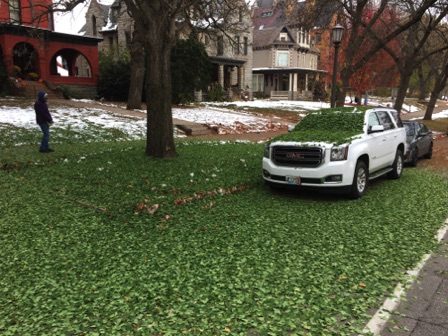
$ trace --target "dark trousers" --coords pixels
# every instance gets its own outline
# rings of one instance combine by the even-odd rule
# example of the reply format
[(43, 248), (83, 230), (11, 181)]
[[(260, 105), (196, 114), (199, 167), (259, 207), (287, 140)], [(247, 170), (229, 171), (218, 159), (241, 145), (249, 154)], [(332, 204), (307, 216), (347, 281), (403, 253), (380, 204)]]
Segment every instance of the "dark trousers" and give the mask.
[(49, 149), (49, 144), (50, 128), (48, 124), (46, 123), (40, 123), (39, 125), (43, 133), (43, 134), (39, 150), (44, 150), (44, 151)]

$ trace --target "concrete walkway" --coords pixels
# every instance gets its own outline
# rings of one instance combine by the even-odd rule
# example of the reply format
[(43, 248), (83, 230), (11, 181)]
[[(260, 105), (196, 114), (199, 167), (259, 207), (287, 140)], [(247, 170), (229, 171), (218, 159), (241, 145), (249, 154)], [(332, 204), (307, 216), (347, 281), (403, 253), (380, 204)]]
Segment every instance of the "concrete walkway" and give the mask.
[[(147, 115), (146, 112), (141, 112), (137, 110), (127, 110), (120, 106), (114, 105), (112, 103), (95, 101), (80, 101), (72, 100), (56, 99), (52, 101), (55, 103), (59, 103), (62, 105), (66, 105), (75, 107), (84, 108), (88, 107), (101, 109), (110, 111), (115, 114), (117, 114), (139, 118), (146, 118)], [(193, 135), (193, 136), (208, 135), (216, 134), (216, 132), (205, 125), (197, 123), (173, 118), (173, 125), (188, 136)], [(146, 109), (146, 105), (142, 104), (142, 109)], [(122, 106), (126, 105), (122, 103)]]

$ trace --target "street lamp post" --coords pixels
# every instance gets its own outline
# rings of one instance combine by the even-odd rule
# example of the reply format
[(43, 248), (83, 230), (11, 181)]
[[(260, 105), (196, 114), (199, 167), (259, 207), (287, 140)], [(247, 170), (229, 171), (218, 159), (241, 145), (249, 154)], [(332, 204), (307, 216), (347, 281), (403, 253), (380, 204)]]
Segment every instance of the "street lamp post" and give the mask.
[(335, 49), (334, 56), (333, 76), (332, 80), (331, 101), (331, 107), (335, 107), (336, 105), (336, 98), (337, 94), (336, 87), (337, 78), (338, 64), (337, 66), (338, 61), (338, 57), (339, 47), (342, 40), (342, 37), (344, 28), (339, 24), (338, 24), (332, 28), (332, 40)]

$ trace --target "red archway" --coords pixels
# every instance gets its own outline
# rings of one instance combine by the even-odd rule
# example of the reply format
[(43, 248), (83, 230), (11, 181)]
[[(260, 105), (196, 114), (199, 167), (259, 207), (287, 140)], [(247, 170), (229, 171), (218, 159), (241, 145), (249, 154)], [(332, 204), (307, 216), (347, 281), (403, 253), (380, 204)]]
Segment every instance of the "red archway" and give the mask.
[[(0, 24), (0, 46), (4, 52), (3, 56), (9, 73), (14, 74), (14, 66), (19, 59), (19, 50), (26, 51), (20, 62), (30, 72), (35, 72), (44, 80), (48, 80), (52, 82), (56, 85), (62, 84), (71, 85), (96, 86), (98, 72), (98, 43), (101, 39), (94, 37), (89, 37), (67, 34), (45, 30), (9, 24)], [(57, 55), (61, 55), (71, 62), (69, 76), (60, 76), (55, 69), (56, 64), (55, 60)], [(90, 69), (89, 72), (90, 77), (84, 76), (79, 76), (79, 71), (76, 73), (76, 63), (81, 54)], [(21, 45), (23, 48), (14, 48)]]
[(37, 50), (30, 43), (24, 42), (18, 42), (14, 47), (12, 51), (13, 56), (14, 74), (24, 79), (28, 79), (30, 73), (40, 73), (39, 64), (38, 65), (39, 56)]

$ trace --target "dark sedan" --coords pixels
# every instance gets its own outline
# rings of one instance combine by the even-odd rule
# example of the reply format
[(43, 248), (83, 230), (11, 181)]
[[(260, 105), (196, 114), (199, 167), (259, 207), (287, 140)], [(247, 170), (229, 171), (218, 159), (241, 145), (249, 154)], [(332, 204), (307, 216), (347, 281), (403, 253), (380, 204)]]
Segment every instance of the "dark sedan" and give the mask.
[(407, 142), (407, 151), (405, 155), (405, 162), (415, 167), (419, 158), (422, 157), (429, 159), (432, 157), (433, 143), (433, 138), (432, 131), (429, 130), (426, 125), (418, 121), (404, 121), (403, 124), (406, 130)]

